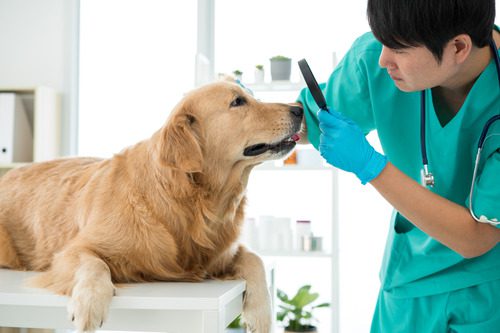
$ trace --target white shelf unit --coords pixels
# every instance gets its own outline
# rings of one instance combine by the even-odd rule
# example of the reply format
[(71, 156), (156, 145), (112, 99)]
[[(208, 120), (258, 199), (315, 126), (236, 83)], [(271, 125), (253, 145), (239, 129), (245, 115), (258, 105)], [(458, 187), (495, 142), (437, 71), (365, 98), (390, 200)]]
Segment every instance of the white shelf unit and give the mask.
[[(61, 103), (59, 94), (52, 88), (44, 86), (39, 86), (35, 87), (0, 87), (0, 93), (15, 93), (21, 100), (28, 116), (28, 120), (33, 133), (33, 155), (32, 162), (37, 162), (50, 160), (60, 156), (61, 130)], [(28, 163), (17, 163), (15, 162), (0, 164), (0, 176), (10, 169), (26, 165)]]
[[(338, 215), (337, 194), (338, 182), (336, 169), (325, 165), (309, 166), (299, 165), (288, 165), (278, 166), (279, 162), (270, 161), (262, 164), (254, 169), (249, 182), (248, 197), (248, 203), (252, 217), (257, 218), (255, 211), (261, 206), (266, 206), (267, 200), (260, 196), (263, 190), (267, 196), (279, 197), (275, 201), (276, 214), (282, 215), (289, 207), (291, 212), (293, 206), (300, 204), (301, 199), (294, 196), (302, 195), (314, 201), (315, 192), (319, 187), (323, 187), (323, 192), (329, 191), (329, 198), (319, 198), (317, 208), (310, 201), (304, 200), (303, 211), (321, 211), (320, 215), (324, 217), (312, 220), (313, 225), (320, 226), (323, 233), (314, 232), (316, 236), (321, 236), (328, 242), (322, 251), (316, 251), (306, 252), (297, 250), (285, 251), (277, 251), (254, 249), (265, 261), (274, 263), (275, 269), (275, 284), (278, 289), (285, 279), (289, 280), (290, 276), (280, 276), (281, 273), (288, 274), (289, 267), (299, 267), (303, 265), (312, 265), (311, 270), (307, 272), (307, 283), (312, 284), (312, 292), (319, 292), (321, 302), (326, 301), (331, 303), (329, 318), (330, 323), (324, 323), (322, 319), (318, 325), (321, 331), (323, 326), (329, 327), (328, 332), (339, 333), (339, 282)], [(300, 177), (302, 182), (296, 189), (296, 193), (290, 193), (295, 177)], [(290, 187), (275, 188), (280, 185), (280, 179), (290, 179)], [(263, 208), (264, 215), (274, 208), (268, 206)], [(318, 273), (325, 270), (329, 272), (326, 277)], [(309, 178), (313, 180), (308, 184), (304, 185), (303, 181)], [(264, 181), (258, 178), (263, 175), (267, 175)], [(294, 197), (293, 201), (286, 199), (290, 196)], [(330, 291), (329, 295), (324, 293), (326, 289)], [(305, 272), (296, 272), (300, 275)], [(325, 282), (330, 286), (325, 287)], [(296, 285), (297, 290), (301, 285)]]

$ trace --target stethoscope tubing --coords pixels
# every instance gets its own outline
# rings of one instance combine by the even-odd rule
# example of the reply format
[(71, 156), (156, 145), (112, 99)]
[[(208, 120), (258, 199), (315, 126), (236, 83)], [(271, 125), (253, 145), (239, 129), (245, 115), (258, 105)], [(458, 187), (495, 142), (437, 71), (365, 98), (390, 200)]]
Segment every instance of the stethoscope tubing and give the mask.
[[(428, 159), (426, 145), (426, 133), (425, 129), (426, 119), (426, 94), (424, 89), (420, 95), (420, 102), (421, 124), (420, 128), (421, 144), (422, 164), (426, 167), (428, 164)], [(478, 143), (478, 148), (483, 147), (487, 132), (490, 126), (496, 121), (500, 119), (500, 114), (492, 117), (487, 121), (480, 136)], [(499, 81), (499, 87), (500, 85), (500, 59), (498, 54), (498, 50), (496, 44), (491, 37), (489, 45), (492, 50), (497, 72), (497, 76)]]
[[(469, 211), (472, 217), (478, 222), (490, 224), (497, 227), (500, 226), (500, 221), (490, 220), (484, 216), (477, 217), (473, 210), (473, 194), (475, 185), (475, 181), (482, 151), (484, 144), (487, 138), (487, 134), (492, 124), (500, 119), (500, 114), (495, 115), (488, 119), (483, 128), (479, 138), (477, 152), (475, 160), (471, 186), (469, 196)], [(425, 131), (426, 125), (426, 95), (425, 91), (421, 91), (420, 98), (421, 125), (420, 129), (421, 141), (421, 148), (423, 169), (422, 172), (423, 184), (426, 186), (434, 186), (434, 178), (428, 169), (428, 161), (426, 145), (426, 135)], [(489, 45), (493, 53), (493, 56), (497, 72), (497, 75), (500, 88), (500, 59), (497, 46), (493, 38), (490, 38)]]

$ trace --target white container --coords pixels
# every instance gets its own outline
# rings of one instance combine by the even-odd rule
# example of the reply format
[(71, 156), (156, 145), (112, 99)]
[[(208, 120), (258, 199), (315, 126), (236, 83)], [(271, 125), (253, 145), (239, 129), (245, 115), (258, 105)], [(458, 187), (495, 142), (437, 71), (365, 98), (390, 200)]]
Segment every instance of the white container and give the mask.
[(257, 227), (258, 231), (257, 233), (258, 237), (258, 249), (262, 251), (273, 251), (273, 238), (274, 224), (273, 226), (274, 216), (259, 216), (258, 225)]
[(259, 69), (255, 68), (254, 75), (254, 82), (257, 84), (265, 83), (264, 82), (265, 73), (263, 69)]
[(303, 238), (311, 237), (312, 236), (311, 225), (311, 221), (309, 220), (297, 220), (296, 222), (295, 235), (295, 249), (301, 251), (305, 250), (304, 249), (304, 245)]
[(249, 248), (256, 251), (259, 247), (258, 238), (258, 231), (256, 219), (252, 217), (247, 217), (249, 218), (246, 218), (243, 225), (242, 232), (240, 239), (242, 243), (243, 244)]
[(293, 250), (292, 239), (291, 219), (287, 217), (275, 217), (273, 223), (273, 227), (272, 246), (271, 246), (274, 251), (288, 251)]

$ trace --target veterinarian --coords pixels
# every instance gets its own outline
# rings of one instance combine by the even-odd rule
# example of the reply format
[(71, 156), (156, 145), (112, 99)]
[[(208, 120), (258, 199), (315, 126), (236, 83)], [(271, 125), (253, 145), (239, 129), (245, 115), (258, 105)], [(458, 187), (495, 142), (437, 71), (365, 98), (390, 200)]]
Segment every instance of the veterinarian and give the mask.
[[(308, 88), (302, 91), (298, 100), (304, 107), (308, 139), (331, 165), (355, 174), (363, 184), (369, 183), (395, 208), (381, 271), (381, 287), (370, 332), (500, 332), (500, 230), (495, 222), (500, 220), (500, 120), (492, 124), (482, 151), (473, 188), (473, 212), (480, 222), (471, 215), (469, 200), (479, 138), (487, 120), (500, 113), (500, 90), (493, 41), (500, 45), (500, 30), (494, 25), (495, 0), (368, 0), (368, 19), (372, 32), (358, 38), (326, 82), (320, 85), (330, 110), (319, 110)], [(373, 130), (377, 130), (384, 153), (375, 151), (364, 135)], [(421, 183), (422, 165), (425, 164), (426, 185)], [(423, 163), (423, 150), (427, 156)]]

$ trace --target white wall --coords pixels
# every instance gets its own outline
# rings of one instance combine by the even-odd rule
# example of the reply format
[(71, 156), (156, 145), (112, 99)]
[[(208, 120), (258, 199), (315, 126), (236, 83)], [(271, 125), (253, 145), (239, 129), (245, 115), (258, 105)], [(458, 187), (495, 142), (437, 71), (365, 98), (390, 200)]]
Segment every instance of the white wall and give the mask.
[(196, 45), (197, 6), (194, 0), (173, 1), (157, 0), (86, 0), (81, 2), (80, 36), (79, 123), (78, 155), (109, 157), (125, 148), (149, 137), (163, 125), (170, 112), (186, 92), (194, 88), (194, 72)]
[(62, 154), (68, 154), (75, 145), (74, 141), (76, 128), (76, 101), (75, 86), (77, 70), (76, 70), (78, 13), (79, 0), (0, 0), (0, 43), (1, 47), (0, 58), (0, 87), (31, 87), (43, 85), (55, 88), (62, 95)]

